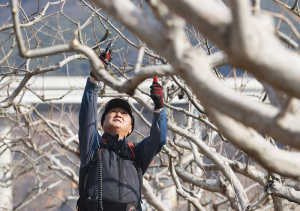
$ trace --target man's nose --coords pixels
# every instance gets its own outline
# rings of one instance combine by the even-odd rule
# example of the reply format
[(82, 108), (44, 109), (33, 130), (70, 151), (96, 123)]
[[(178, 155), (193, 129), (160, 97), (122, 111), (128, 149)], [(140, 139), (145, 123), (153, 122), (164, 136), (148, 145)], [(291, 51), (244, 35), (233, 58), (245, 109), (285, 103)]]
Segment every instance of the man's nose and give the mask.
[(116, 116), (117, 116), (121, 117), (122, 115), (122, 113), (118, 111), (117, 113), (116, 111)]

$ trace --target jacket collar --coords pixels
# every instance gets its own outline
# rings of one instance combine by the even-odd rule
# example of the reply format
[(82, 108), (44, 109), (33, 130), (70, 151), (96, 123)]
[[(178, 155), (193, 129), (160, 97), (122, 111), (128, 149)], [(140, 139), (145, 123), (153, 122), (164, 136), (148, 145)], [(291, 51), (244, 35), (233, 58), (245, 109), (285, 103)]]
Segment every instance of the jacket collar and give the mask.
[[(118, 149), (118, 145), (119, 143), (118, 138), (119, 140), (119, 136), (120, 135), (116, 134), (113, 135), (105, 132), (102, 136), (103, 137), (101, 138), (106, 140), (108, 145), (114, 147), (112, 148)], [(120, 148), (122, 148), (127, 141), (125, 137), (124, 137), (122, 141), (120, 139), (121, 143)]]

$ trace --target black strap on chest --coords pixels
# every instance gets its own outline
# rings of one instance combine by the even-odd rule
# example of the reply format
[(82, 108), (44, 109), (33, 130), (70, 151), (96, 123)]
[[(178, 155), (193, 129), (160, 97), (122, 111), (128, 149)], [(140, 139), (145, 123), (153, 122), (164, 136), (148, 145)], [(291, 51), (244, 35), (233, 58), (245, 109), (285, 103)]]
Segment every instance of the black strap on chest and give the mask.
[[(131, 155), (116, 149), (114, 146), (111, 146), (107, 144), (102, 146), (104, 147), (102, 148), (105, 148), (115, 152), (115, 153), (123, 159), (125, 160), (127, 160), (125, 159), (130, 160), (135, 162), (135, 165), (137, 165), (137, 161), (135, 154), (135, 148), (134, 144), (130, 143), (127, 143), (127, 145), (130, 149), (131, 153)], [(137, 167), (139, 166), (135, 166)]]

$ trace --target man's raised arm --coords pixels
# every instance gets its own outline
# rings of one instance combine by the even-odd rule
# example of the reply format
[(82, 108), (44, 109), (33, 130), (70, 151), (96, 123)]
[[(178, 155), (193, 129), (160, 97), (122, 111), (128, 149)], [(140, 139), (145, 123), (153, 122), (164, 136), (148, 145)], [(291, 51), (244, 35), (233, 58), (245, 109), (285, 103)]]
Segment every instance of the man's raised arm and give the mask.
[(158, 82), (157, 78), (154, 78), (153, 83), (151, 87), (151, 97), (155, 105), (154, 117), (153, 119), (149, 137), (146, 138), (137, 145), (138, 154), (142, 169), (143, 174), (145, 173), (148, 167), (155, 156), (155, 155), (159, 153), (166, 142), (167, 132), (167, 120), (166, 111), (164, 107), (163, 100), (163, 88)]
[(79, 135), (80, 150), (81, 166), (85, 166), (92, 158), (95, 149), (96, 149), (97, 145), (95, 137), (96, 133), (96, 127), (95, 122), (97, 115), (97, 104), (98, 92), (101, 87), (100, 83), (99, 85), (95, 84), (95, 78), (91, 77), (87, 79), (86, 85), (82, 99), (79, 115), (79, 131), (78, 135)]

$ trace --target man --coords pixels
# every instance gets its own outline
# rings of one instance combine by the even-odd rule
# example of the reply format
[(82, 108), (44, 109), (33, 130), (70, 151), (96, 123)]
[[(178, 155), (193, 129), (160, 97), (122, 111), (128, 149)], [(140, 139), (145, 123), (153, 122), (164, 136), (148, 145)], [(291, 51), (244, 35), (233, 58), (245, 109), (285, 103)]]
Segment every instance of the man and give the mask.
[(105, 110), (101, 118), (101, 122), (104, 132), (102, 136), (98, 133), (96, 121), (98, 92), (101, 87), (101, 83), (97, 84), (95, 79), (92, 74), (87, 81), (82, 100), (79, 116), (79, 130), (80, 156), (81, 162), (79, 180), (79, 189), (80, 197), (77, 202), (78, 210), (83, 211), (94, 211), (98, 210), (113, 211), (141, 210), (141, 201), (142, 177), (156, 154), (159, 153), (166, 141), (167, 131), (167, 122), (166, 113), (163, 102), (162, 88), (159, 83), (155, 82), (151, 87), (151, 96), (155, 105), (154, 117), (150, 132), (150, 136), (138, 143), (131, 144), (127, 142), (126, 137), (133, 133), (135, 121), (129, 104), (124, 99), (113, 99), (107, 103)]

